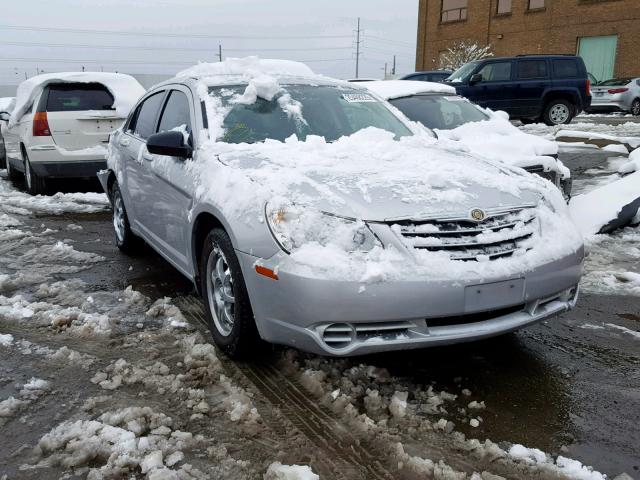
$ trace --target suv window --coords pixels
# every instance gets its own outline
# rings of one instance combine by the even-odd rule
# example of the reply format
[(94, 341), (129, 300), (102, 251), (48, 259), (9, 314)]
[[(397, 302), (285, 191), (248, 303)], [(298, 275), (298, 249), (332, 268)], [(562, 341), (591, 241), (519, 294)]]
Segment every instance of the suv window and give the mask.
[(76, 83), (71, 83), (67, 84), (58, 84), (49, 86), (46, 106), (46, 111), (51, 112), (81, 111), (94, 110), (112, 110), (114, 101), (113, 96), (104, 85), (96, 83), (88, 83), (84, 84)]
[(159, 132), (180, 129), (183, 125), (189, 135), (192, 132), (189, 103), (187, 96), (183, 92), (176, 90), (172, 90), (163, 110), (158, 130)]
[(482, 75), (482, 81), (506, 81), (511, 80), (511, 68), (512, 64), (509, 60), (504, 62), (498, 62), (486, 64), (478, 73)]
[(559, 78), (575, 78), (580, 76), (578, 67), (576, 59), (552, 59), (554, 77)]
[(520, 60), (517, 65), (518, 75), (518, 79), (534, 79), (547, 78), (547, 64), (545, 60)]
[(146, 99), (137, 109), (135, 117), (132, 121), (130, 128), (133, 132), (145, 140), (155, 132), (157, 114), (161, 104), (165, 92), (163, 91), (155, 94)]

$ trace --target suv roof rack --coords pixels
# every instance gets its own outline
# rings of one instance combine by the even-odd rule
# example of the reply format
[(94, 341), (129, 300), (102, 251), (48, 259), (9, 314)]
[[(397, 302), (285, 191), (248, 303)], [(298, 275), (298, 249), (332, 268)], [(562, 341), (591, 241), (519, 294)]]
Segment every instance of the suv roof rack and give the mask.
[(515, 56), (517, 57), (538, 56), (576, 56), (575, 54), (559, 53), (553, 53), (549, 54), (519, 54)]

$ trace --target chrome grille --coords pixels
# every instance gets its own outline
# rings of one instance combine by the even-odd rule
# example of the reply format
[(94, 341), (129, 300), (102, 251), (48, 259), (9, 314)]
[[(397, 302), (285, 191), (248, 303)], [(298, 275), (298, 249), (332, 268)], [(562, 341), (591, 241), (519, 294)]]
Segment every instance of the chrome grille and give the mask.
[(490, 260), (502, 257), (510, 256), (517, 252), (524, 252), (531, 248), (532, 237), (537, 234), (539, 228), (534, 206), (528, 206), (489, 211), (485, 220), (481, 222), (474, 221), (468, 216), (455, 216), (417, 221), (395, 221), (390, 227), (398, 235), (406, 246), (413, 249), (448, 253), (452, 260), (470, 261), (486, 259)]
[(323, 341), (332, 348), (339, 349), (347, 347), (356, 340), (362, 342), (379, 340), (384, 341), (396, 340), (408, 334), (409, 330), (415, 325), (406, 321), (389, 321), (387, 322), (363, 323), (335, 323), (319, 327), (319, 332)]

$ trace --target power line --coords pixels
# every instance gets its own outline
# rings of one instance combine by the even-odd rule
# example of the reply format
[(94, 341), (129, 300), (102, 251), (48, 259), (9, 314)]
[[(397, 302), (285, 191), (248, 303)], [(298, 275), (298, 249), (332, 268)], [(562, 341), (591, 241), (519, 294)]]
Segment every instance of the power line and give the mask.
[[(2, 45), (32, 47), (72, 48), (79, 48), (84, 49), (88, 48), (103, 49), (130, 50), (139, 50), (143, 51), (164, 50), (187, 51), (195, 51), (210, 52), (212, 48), (180, 47), (155, 47), (133, 46), (98, 45), (78, 44), (60, 44), (32, 42), (9, 42), (1, 41)], [(247, 48), (225, 49), (225, 51), (234, 52), (253, 52), (257, 51), (264, 52), (270, 51), (274, 52), (295, 51), (320, 51), (351, 50), (352, 47), (328, 47), (324, 48)]]
[(393, 44), (397, 44), (412, 48), (414, 47), (414, 45), (408, 42), (406, 42), (398, 40), (393, 40), (385, 38), (372, 35), (366, 35), (366, 39), (373, 39), (377, 41), (390, 43)]
[(37, 31), (67, 33), (89, 34), (94, 35), (98, 34), (111, 35), (136, 36), (144, 36), (169, 38), (190, 38), (227, 39), (248, 39), (271, 40), (304, 39), (335, 39), (340, 38), (342, 39), (353, 38), (349, 35), (315, 35), (293, 36), (248, 35), (226, 35), (192, 34), (160, 33), (137, 31), (101, 30), (78, 29), (57, 27), (42, 27), (28, 26), (6, 25), (0, 25), (0, 29)]

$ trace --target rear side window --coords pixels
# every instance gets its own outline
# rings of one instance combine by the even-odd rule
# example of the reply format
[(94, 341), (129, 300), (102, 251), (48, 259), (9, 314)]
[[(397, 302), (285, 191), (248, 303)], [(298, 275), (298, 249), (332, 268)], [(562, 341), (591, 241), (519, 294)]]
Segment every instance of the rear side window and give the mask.
[(66, 84), (50, 85), (48, 88), (48, 93), (46, 105), (46, 111), (51, 112), (86, 111), (89, 110), (112, 110), (114, 101), (113, 96), (104, 85), (96, 83), (79, 84)]
[(545, 60), (520, 60), (517, 65), (518, 75), (518, 79), (538, 79), (547, 77), (547, 64)]
[(176, 90), (172, 90), (166, 103), (160, 120), (158, 131), (161, 132), (185, 128), (187, 133), (191, 133), (192, 129), (191, 124), (189, 100), (183, 92)]
[(157, 115), (164, 97), (164, 91), (155, 94), (146, 99), (138, 108), (136, 113), (136, 117), (133, 121), (130, 129), (137, 135), (146, 140), (151, 135), (155, 132)]
[(483, 67), (481, 69), (478, 73), (482, 75), (482, 81), (506, 81), (511, 80), (511, 70), (512, 62), (497, 62), (487, 64)]
[(565, 78), (575, 78), (580, 76), (577, 61), (574, 59), (552, 59), (554, 77)]

